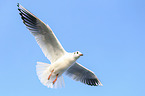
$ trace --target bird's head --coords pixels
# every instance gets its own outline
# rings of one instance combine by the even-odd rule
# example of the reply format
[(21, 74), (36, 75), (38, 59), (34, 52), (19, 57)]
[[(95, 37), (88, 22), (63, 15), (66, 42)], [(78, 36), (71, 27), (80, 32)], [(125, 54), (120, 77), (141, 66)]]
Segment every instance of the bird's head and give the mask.
[(79, 58), (80, 56), (84, 56), (83, 55), (81, 52), (77, 51), (75, 52), (73, 52), (73, 54), (75, 58)]

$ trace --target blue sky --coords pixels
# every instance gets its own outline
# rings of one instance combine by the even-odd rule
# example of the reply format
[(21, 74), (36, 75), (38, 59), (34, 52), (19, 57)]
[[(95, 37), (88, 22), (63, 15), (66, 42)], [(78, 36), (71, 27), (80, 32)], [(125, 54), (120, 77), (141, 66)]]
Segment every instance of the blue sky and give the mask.
[[(145, 96), (145, 52), (145, 0), (36, 0), (1, 0), (0, 3), (0, 34), (1, 32), (0, 39), (0, 56), (1, 60), (0, 67), (0, 96), (76, 96), (80, 95), (83, 96), (127, 96)], [(23, 24), (16, 6), (18, 2), (23, 6), (34, 14), (39, 18), (50, 26), (58, 38), (65, 49), (69, 52), (77, 51), (77, 50), (81, 51), (84, 55), (83, 57), (79, 58), (78, 62), (89, 69), (93, 71), (101, 81), (104, 86), (102, 87), (93, 87), (82, 84), (82, 83), (71, 80), (68, 76), (64, 76), (65, 82), (65, 88), (59, 89), (50, 89), (42, 85), (39, 81), (36, 74), (35, 70), (35, 66), (37, 61), (49, 63), (47, 59), (44, 55), (33, 37)]]

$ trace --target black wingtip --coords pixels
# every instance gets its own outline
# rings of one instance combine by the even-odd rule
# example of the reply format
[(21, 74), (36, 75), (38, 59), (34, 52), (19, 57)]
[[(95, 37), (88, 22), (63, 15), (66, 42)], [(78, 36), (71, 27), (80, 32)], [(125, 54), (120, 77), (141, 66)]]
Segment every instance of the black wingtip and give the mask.
[(17, 4), (18, 8), (20, 4), (18, 2)]

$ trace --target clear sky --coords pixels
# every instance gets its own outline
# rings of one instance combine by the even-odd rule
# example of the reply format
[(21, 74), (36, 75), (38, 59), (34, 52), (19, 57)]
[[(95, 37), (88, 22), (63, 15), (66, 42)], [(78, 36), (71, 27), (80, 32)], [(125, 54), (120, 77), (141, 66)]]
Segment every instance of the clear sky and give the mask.
[[(0, 3), (0, 60), (0, 96), (145, 96), (145, 0), (1, 0)], [(17, 3), (19, 3), (39, 18), (50, 26), (58, 38), (65, 49), (69, 52), (77, 51), (78, 50), (84, 54), (84, 57), (79, 58), (78, 62), (89, 69), (93, 71), (101, 81), (104, 86), (102, 87), (93, 87), (74, 81), (68, 77), (64, 75), (65, 83), (65, 88), (57, 89), (51, 89), (46, 87), (41, 84), (37, 77), (35, 70), (36, 63), (37, 61), (49, 63), (49, 62), (40, 49), (36, 42), (34, 38), (26, 28), (21, 19), (19, 13), (17, 9)]]

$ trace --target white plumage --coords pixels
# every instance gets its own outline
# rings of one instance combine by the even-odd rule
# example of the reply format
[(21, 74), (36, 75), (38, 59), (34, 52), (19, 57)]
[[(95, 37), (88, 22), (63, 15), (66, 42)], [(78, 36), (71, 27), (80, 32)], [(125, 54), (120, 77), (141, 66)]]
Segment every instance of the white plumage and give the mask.
[(23, 22), (33, 35), (35, 38), (38, 44), (47, 58), (50, 60), (51, 64), (44, 63), (40, 62), (37, 62), (36, 69), (37, 74), (39, 79), (42, 84), (48, 87), (52, 88), (56, 88), (64, 86), (64, 82), (62, 74), (65, 72), (66, 74), (67, 75), (73, 79), (92, 86), (102, 85), (98, 78), (96, 77), (94, 73), (76, 62), (76, 61), (79, 57), (83, 55), (82, 53), (78, 51), (76, 52), (70, 53), (66, 52), (54, 34), (50, 27), (43, 22), (22, 6), (19, 3), (18, 5), (18, 9), (20, 12), (21, 17), (23, 21)]

